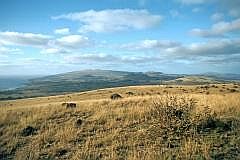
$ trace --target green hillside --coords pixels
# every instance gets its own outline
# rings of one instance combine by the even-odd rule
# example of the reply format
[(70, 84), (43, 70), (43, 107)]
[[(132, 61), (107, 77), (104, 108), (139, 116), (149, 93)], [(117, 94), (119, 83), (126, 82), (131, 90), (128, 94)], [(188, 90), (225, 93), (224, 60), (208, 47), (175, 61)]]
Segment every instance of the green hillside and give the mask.
[(69, 93), (79, 92), (99, 89), (106, 88), (126, 86), (146, 85), (167, 84), (193, 85), (206, 84), (213, 84), (231, 82), (234, 80), (240, 79), (240, 75), (218, 74), (194, 75), (172, 74), (165, 74), (161, 72), (128, 72), (122, 71), (100, 70), (85, 70), (83, 71), (78, 71), (61, 74), (54, 75), (37, 78), (29, 80), (24, 86), (13, 90), (3, 91), (0, 92), (0, 100), (4, 100), (26, 98), (44, 96), (57, 95)]
[(173, 80), (182, 76), (180, 75), (176, 75), (164, 74), (160, 72), (145, 72), (147, 73), (139, 72), (124, 72), (120, 71), (100, 70), (87, 70), (83, 71), (71, 72), (68, 73), (49, 76), (33, 79), (31, 80), (23, 87), (12, 90), (0, 92), (0, 99), (4, 100), (5, 99), (14, 99), (21, 98), (42, 96), (57, 95), (61, 94), (68, 93), (98, 89), (110, 87), (130, 86), (135, 85), (160, 84), (166, 81)]

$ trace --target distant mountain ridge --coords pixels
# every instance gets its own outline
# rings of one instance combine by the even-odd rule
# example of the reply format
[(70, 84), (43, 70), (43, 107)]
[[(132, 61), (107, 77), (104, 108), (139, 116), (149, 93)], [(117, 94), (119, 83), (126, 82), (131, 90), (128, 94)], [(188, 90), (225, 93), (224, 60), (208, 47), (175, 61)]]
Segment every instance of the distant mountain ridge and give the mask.
[(211, 77), (215, 78), (219, 80), (231, 80), (229, 81), (236, 80), (240, 80), (240, 74), (226, 73), (220, 73), (211, 72), (203, 74), (204, 76)]
[(31, 97), (46, 96), (85, 91), (105, 88), (126, 86), (143, 85), (169, 84), (181, 84), (185, 85), (190, 84), (202, 84), (219, 83), (240, 80), (240, 75), (236, 74), (206, 74), (196, 75), (174, 74), (165, 74), (161, 72), (129, 72), (123, 71), (101, 70), (85, 70), (81, 71), (77, 71), (54, 75), (37, 78), (32, 79), (26, 82), (24, 86), (13, 90), (5, 91), (0, 92), (0, 100), (22, 98)]

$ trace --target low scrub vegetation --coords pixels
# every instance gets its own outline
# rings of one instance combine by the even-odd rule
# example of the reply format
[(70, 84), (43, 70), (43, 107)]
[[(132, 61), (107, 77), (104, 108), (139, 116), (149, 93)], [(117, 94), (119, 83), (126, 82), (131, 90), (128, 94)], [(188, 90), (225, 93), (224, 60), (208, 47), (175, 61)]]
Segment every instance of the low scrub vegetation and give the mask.
[[(153, 94), (154, 90), (147, 90), (148, 94), (140, 95), (137, 90), (134, 90), (134, 94), (128, 95), (129, 89), (111, 92), (106, 90), (106, 98), (78, 100), (74, 99), (75, 106), (69, 110), (63, 103), (69, 104), (66, 99), (72, 100), (68, 96), (56, 98), (55, 101), (47, 99), (34, 99), (2, 102), (0, 110), (1, 115), (0, 120), (0, 159), (90, 159), (156, 159), (240, 159), (240, 104), (239, 93), (235, 93), (203, 94), (192, 94), (188, 93), (184, 94)], [(111, 96), (114, 92), (125, 96), (117, 100), (111, 100)], [(90, 97), (90, 92), (81, 96)], [(78, 98), (82, 99), (80, 94)]]

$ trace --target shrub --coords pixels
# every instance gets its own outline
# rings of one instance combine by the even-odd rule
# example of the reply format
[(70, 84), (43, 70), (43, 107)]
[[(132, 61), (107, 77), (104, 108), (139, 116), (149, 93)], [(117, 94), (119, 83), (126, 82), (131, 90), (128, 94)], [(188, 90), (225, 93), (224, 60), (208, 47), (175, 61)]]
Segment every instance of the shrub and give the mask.
[(166, 96), (168, 97), (165, 97), (159, 101), (154, 102), (154, 103), (150, 112), (150, 116), (152, 117), (155, 122), (155, 129), (158, 128), (157, 130), (151, 130), (154, 132), (159, 132), (156, 134), (163, 138), (161, 143), (167, 144), (170, 148), (175, 147), (179, 144), (181, 139), (189, 135), (194, 132), (193, 118), (192, 118), (195, 108), (195, 100), (191, 98), (171, 96)]
[[(150, 116), (154, 122), (153, 126), (150, 130), (150, 135), (158, 135), (160, 140), (160, 144), (168, 145), (165, 147), (171, 148), (180, 147), (184, 140), (188, 138), (192, 138), (195, 137), (197, 141), (199, 139), (197, 138), (213, 133), (226, 132), (232, 130), (232, 120), (225, 120), (218, 118), (216, 113), (212, 112), (209, 107), (205, 107), (201, 113), (196, 113), (195, 109), (196, 107), (196, 103), (194, 99), (185, 97), (168, 96), (155, 101), (150, 111)], [(201, 143), (201, 140), (198, 141)]]
[(231, 130), (232, 126), (232, 120), (227, 120), (225, 121), (219, 118), (218, 118), (216, 113), (211, 111), (212, 110), (208, 107), (205, 107), (203, 111), (200, 114), (196, 115), (195, 124), (197, 132), (200, 133), (209, 132), (214, 130), (214, 131), (218, 132), (222, 132)]

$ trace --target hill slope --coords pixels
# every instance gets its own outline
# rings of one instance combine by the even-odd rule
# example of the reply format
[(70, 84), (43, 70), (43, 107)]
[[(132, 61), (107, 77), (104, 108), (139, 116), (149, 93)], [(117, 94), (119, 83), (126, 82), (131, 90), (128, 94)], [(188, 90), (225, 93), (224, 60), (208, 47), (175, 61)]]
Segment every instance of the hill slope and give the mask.
[(232, 74), (216, 74), (196, 75), (166, 74), (159, 72), (125, 72), (121, 71), (101, 70), (85, 70), (83, 71), (79, 71), (61, 74), (32, 79), (22, 87), (13, 90), (5, 91), (0, 92), (0, 100), (9, 99), (15, 99), (22, 98), (43, 96), (56, 95), (77, 92), (111, 87), (130, 86), (143, 85), (166, 84), (182, 84), (186, 85), (201, 84), (214, 84), (226, 82), (234, 80), (240, 80), (240, 76)]
[(42, 96), (57, 95), (65, 93), (69, 93), (104, 88), (111, 87), (128, 86), (137, 85), (156, 84), (160, 84), (164, 81), (171, 80), (181, 77), (181, 75), (172, 75), (164, 74), (160, 72), (148, 72), (144, 73), (140, 72), (125, 72), (121, 71), (99, 70), (87, 70), (83, 71), (79, 71), (62, 74), (33, 79), (26, 83), (24, 87), (21, 87), (17, 89), (8, 91), (0, 92), (0, 99), (14, 99), (24, 97), (33, 97)]
[[(146, 86), (126, 87), (98, 90), (66, 95), (9, 101), (4, 101), (0, 102), (0, 142), (0, 159), (100, 159), (114, 159), (118, 160), (123, 159), (144, 159), (148, 160), (169, 159), (239, 159), (240, 135), (240, 121), (239, 117), (240, 113), (240, 93), (240, 85), (227, 84), (217, 84), (219, 85), (201, 86)], [(119, 94), (124, 98), (116, 100), (111, 100), (110, 97), (114, 92)], [(62, 103), (69, 102), (76, 103), (77, 108), (68, 108)]]

